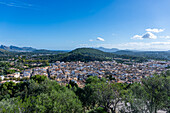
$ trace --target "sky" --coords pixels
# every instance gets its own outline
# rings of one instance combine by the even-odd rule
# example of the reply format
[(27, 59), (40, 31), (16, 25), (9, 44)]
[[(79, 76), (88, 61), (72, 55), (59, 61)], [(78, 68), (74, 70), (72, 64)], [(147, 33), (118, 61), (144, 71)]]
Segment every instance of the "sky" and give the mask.
[(4, 45), (8, 46), (13, 45), (21, 47), (32, 47), (40, 49), (61, 50), (71, 50), (76, 48), (85, 47), (95, 47), (116, 48), (121, 49), (144, 50), (170, 50), (170, 0), (0, 0), (0, 45)]

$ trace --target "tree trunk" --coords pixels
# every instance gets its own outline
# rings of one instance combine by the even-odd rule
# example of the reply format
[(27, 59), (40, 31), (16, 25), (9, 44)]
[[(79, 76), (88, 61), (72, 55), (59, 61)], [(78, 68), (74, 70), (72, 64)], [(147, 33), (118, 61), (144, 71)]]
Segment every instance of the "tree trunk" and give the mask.
[(157, 106), (155, 106), (155, 112), (153, 113), (157, 113)]
[(111, 111), (112, 113), (116, 113), (115, 109), (112, 108)]

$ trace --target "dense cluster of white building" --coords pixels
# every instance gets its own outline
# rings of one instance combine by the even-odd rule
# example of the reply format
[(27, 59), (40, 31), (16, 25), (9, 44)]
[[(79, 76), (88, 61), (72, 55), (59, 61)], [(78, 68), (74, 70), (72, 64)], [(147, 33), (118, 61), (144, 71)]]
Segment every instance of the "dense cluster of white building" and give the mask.
[(62, 62), (58, 61), (46, 67), (39, 67), (31, 69), (24, 70), (21, 74), (19, 72), (12, 74), (11, 74), (4, 76), (0, 76), (2, 80), (13, 77), (18, 78), (26, 77), (30, 78), (31, 76), (38, 75), (44, 75), (50, 78), (55, 80), (59, 83), (64, 84), (66, 84), (71, 80), (75, 82), (81, 87), (83, 87), (87, 77), (92, 76), (96, 76), (100, 78), (104, 77), (105, 78), (113, 78), (109, 81), (111, 82), (126, 83), (140, 82), (141, 78), (145, 78), (149, 76), (153, 76), (154, 73), (160, 74), (167, 70), (170, 65), (170, 62), (162, 61), (153, 61), (155, 60), (147, 62), (141, 63), (132, 63), (132, 65), (130, 65), (114, 62), (116, 61), (105, 61), (101, 62), (97, 61), (91, 62), (84, 63), (86, 62)]

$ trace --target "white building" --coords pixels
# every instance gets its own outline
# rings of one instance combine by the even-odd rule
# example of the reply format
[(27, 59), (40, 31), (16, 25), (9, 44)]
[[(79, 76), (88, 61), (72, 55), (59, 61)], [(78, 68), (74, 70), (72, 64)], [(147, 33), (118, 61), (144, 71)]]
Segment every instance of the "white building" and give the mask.
[(2, 75), (0, 76), (1, 80), (4, 80), (5, 77)]
[(16, 72), (15, 74), (14, 72), (14, 77), (17, 78), (21, 77), (20, 76), (20, 72)]

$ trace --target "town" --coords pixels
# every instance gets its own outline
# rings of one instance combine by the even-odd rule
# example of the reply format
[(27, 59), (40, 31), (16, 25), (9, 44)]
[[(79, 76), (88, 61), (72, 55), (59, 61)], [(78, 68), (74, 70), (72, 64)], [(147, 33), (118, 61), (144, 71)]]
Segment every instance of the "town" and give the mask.
[(0, 0), (0, 113), (170, 113), (170, 21), (170, 0)]
[(141, 82), (141, 79), (147, 77), (152, 76), (155, 74), (160, 74), (168, 70), (170, 65), (170, 61), (161, 61), (151, 60), (147, 62), (139, 63), (132, 63), (131, 65), (123, 63), (118, 63), (114, 60), (112, 61), (104, 61), (98, 62), (100, 61), (83, 62), (79, 61), (73, 62), (66, 62), (56, 61), (55, 63), (51, 63), (50, 66), (38, 67), (23, 70), (22, 72), (16, 72), (12, 74), (2, 75), (0, 77), (1, 81), (0, 84), (7, 82), (12, 81), (16, 83), (19, 83), (20, 81), (27, 80), (32, 76), (37, 75), (43, 75), (48, 77), (49, 79), (56, 80), (59, 84), (64, 85), (68, 84), (70, 80), (71, 81), (75, 82), (80, 87), (84, 87), (85, 85), (86, 79), (90, 76), (96, 76), (99, 78), (106, 78), (107, 82), (111, 82), (124, 83), (130, 84), (136, 82)]

